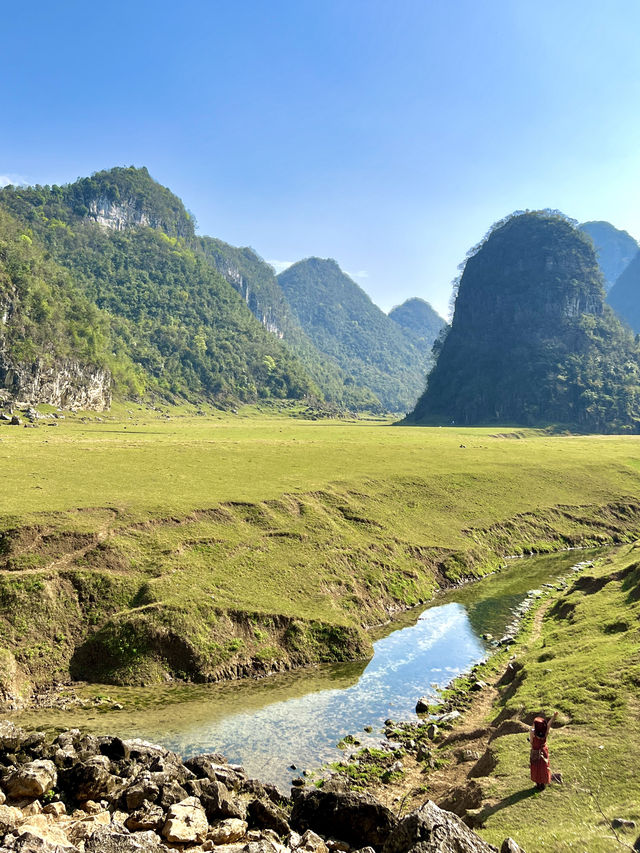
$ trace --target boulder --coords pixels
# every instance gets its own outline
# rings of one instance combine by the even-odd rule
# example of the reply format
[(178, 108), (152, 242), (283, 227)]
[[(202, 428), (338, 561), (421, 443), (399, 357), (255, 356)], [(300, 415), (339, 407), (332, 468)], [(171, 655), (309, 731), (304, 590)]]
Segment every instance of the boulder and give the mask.
[(13, 832), (17, 828), (24, 818), (23, 812), (18, 808), (4, 805), (0, 805), (0, 836)]
[(85, 843), (85, 853), (163, 853), (167, 850), (154, 832), (144, 832), (129, 834), (126, 830), (113, 832), (108, 826), (95, 831)]
[(197, 798), (189, 797), (171, 806), (168, 813), (167, 818), (161, 833), (168, 842), (178, 844), (202, 843), (206, 838), (208, 830), (208, 823), (206, 814)]
[(23, 744), (28, 737), (27, 732), (23, 729), (6, 720), (0, 721), (0, 753), (15, 752), (20, 750)]
[(508, 837), (503, 842), (500, 849), (500, 853), (526, 853), (522, 849), (512, 838)]
[(147, 777), (143, 777), (127, 789), (125, 795), (126, 804), (129, 811), (134, 811), (142, 806), (144, 802), (154, 803), (159, 796), (160, 792), (159, 788), (152, 780)]
[(159, 801), (160, 805), (165, 809), (188, 798), (189, 796), (187, 791), (175, 780), (171, 780), (162, 786)]
[(218, 822), (210, 828), (207, 837), (211, 841), (216, 845), (230, 844), (239, 841), (246, 833), (248, 826), (246, 822), (235, 818), (231, 818)]
[(22, 797), (35, 798), (39, 797), (55, 787), (57, 783), (57, 771), (54, 763), (46, 758), (27, 763), (19, 767), (6, 778), (4, 785), (5, 791), (11, 798), (18, 799)]
[(201, 791), (199, 798), (210, 822), (227, 818), (235, 818), (245, 821), (246, 815), (246, 805), (240, 800), (232, 800), (227, 789), (221, 782), (209, 780), (200, 780)]
[(279, 835), (283, 837), (289, 834), (290, 828), (286, 814), (283, 810), (271, 802), (265, 802), (259, 799), (254, 799), (249, 804), (247, 808), (248, 821), (250, 826), (262, 829), (272, 829)]
[(125, 821), (125, 825), (129, 830), (134, 831), (160, 830), (164, 824), (165, 820), (165, 813), (161, 806), (145, 802), (141, 807), (128, 816)]
[(101, 799), (109, 796), (116, 786), (117, 780), (110, 772), (110, 760), (104, 755), (94, 755), (85, 762), (76, 762), (69, 770), (60, 770), (60, 785), (66, 790), (78, 801), (93, 799)]
[(309, 829), (320, 834), (339, 837), (355, 847), (369, 845), (377, 848), (381, 847), (390, 831), (397, 824), (397, 820), (391, 811), (371, 796), (352, 793), (337, 793), (315, 789), (301, 792), (295, 797), (290, 823), (297, 832), (304, 832)]
[(427, 801), (421, 808), (411, 813), (399, 822), (392, 830), (383, 847), (383, 853), (437, 853), (497, 853), (496, 848), (486, 843), (475, 834), (456, 816), (439, 808), (432, 801)]
[(302, 836), (296, 849), (299, 851), (307, 851), (307, 853), (328, 853), (328, 848), (321, 837), (311, 830), (306, 830)]
[(430, 705), (428, 697), (422, 697), (417, 700), (416, 706), (416, 713), (428, 713), (429, 711)]

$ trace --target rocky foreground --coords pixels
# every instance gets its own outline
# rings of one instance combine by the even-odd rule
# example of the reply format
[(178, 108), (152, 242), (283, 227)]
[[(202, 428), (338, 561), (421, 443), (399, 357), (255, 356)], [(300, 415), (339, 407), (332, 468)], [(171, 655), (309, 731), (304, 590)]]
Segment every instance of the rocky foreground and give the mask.
[[(73, 730), (63, 732), (51, 742), (42, 732), (28, 732), (4, 720), (0, 725), (0, 853), (126, 853), (183, 850), (193, 853), (220, 849), (220, 853), (328, 853), (332, 851), (371, 853), (430, 853), (488, 853), (497, 849), (478, 838), (459, 818), (429, 802), (401, 819), (371, 796), (334, 790), (329, 782), (323, 789), (293, 789), (291, 798), (282, 795), (274, 786), (248, 778), (243, 769), (218, 754), (199, 755), (184, 761), (174, 753), (145, 741), (93, 736)], [(520, 849), (508, 838), (502, 846), (503, 853), (516, 853)]]

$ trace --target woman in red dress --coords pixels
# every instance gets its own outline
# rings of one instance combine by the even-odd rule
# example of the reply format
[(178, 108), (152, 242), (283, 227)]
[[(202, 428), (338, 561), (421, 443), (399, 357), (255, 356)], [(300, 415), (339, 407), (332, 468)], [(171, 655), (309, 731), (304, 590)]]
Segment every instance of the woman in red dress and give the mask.
[(556, 711), (553, 716), (547, 720), (542, 715), (535, 718), (530, 734), (531, 751), (530, 756), (530, 773), (532, 781), (536, 783), (536, 789), (543, 790), (551, 781), (551, 773), (549, 761), (549, 753), (547, 740), (550, 728), (557, 715)]

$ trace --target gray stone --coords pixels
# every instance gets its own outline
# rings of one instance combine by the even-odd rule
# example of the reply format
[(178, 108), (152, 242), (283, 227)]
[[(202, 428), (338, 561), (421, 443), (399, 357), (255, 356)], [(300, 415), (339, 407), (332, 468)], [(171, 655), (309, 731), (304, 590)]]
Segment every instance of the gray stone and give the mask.
[(508, 837), (503, 842), (500, 849), (500, 853), (526, 853), (512, 838)]
[(496, 853), (496, 848), (486, 843), (474, 833), (456, 816), (439, 808), (432, 801), (427, 801), (421, 808), (409, 814), (392, 830), (384, 844), (383, 853), (434, 853), (438, 852), (455, 853)]

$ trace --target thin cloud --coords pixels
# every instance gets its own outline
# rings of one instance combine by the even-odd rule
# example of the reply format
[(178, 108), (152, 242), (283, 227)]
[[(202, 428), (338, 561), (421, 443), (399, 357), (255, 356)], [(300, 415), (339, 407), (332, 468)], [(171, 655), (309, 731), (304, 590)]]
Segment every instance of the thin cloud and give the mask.
[(352, 278), (363, 278), (365, 279), (369, 277), (369, 273), (365, 270), (361, 270), (357, 272), (351, 272), (345, 271), (348, 276)]
[(269, 260), (267, 262), (275, 269), (278, 274), (282, 272), (295, 263), (296, 262), (291, 261)]
[(15, 174), (10, 173), (8, 174), (0, 174), (0, 187), (4, 187), (8, 185), (23, 185), (27, 183), (27, 180), (22, 176)]

